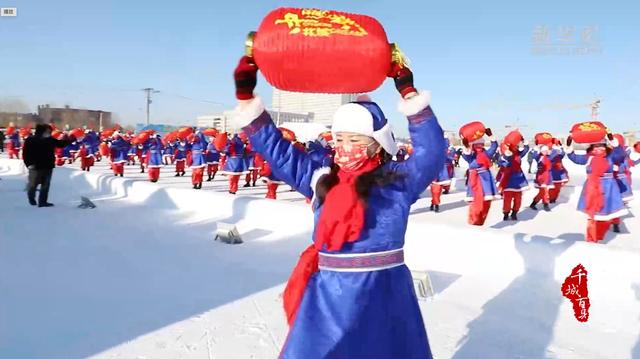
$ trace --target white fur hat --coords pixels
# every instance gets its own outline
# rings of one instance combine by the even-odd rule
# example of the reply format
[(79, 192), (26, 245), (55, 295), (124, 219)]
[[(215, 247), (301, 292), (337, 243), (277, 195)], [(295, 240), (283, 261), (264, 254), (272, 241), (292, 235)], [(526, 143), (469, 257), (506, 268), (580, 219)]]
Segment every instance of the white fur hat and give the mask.
[(340, 106), (334, 114), (332, 127), (331, 131), (335, 140), (337, 132), (348, 132), (360, 134), (374, 138), (388, 154), (395, 155), (398, 151), (398, 147), (395, 141), (390, 125), (381, 109), (376, 103), (368, 101), (359, 101), (350, 103)]

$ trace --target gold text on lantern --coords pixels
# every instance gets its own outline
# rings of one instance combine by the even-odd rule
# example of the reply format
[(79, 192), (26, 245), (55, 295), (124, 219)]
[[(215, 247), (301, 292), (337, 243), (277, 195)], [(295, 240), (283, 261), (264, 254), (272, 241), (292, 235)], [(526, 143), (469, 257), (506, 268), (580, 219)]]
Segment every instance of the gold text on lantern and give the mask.
[(291, 12), (284, 14), (283, 18), (275, 20), (274, 25), (285, 24), (290, 29), (289, 34), (300, 34), (311, 37), (328, 37), (332, 35), (357, 36), (367, 36), (367, 31), (355, 21), (344, 15), (338, 14), (328, 11), (313, 9), (302, 9), (300, 14)]

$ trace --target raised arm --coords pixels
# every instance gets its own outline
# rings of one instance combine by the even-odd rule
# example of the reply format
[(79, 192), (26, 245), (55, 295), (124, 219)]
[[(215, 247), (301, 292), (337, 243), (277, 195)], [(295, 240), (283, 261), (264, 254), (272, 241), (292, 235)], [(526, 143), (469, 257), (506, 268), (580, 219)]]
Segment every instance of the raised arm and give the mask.
[(238, 113), (235, 119), (237, 124), (241, 126), (243, 130), (248, 136), (254, 151), (258, 152), (269, 164), (274, 175), (288, 184), (307, 198), (312, 198), (314, 190), (311, 185), (314, 173), (321, 167), (321, 163), (312, 161), (306, 153), (295, 148), (291, 142), (283, 138), (281, 133), (277, 128), (266, 110), (260, 98), (257, 97), (239, 105)]
[(491, 142), (490, 146), (486, 151), (487, 156), (490, 158), (492, 158), (495, 154), (498, 148), (498, 144), (496, 140), (492, 138), (491, 137)]
[(526, 144), (522, 147), (524, 148), (519, 149), (519, 156), (522, 158), (529, 152), (530, 148), (528, 144)]
[(444, 165), (446, 146), (442, 130), (429, 104), (430, 100), (430, 94), (426, 92), (401, 101), (399, 108), (401, 112), (407, 115), (409, 123), (409, 131), (413, 147), (413, 154), (408, 160), (401, 162), (396, 162), (392, 164), (398, 172), (407, 174), (404, 179), (407, 196), (411, 202), (417, 200), (419, 196), (433, 180)]
[(589, 156), (585, 154), (583, 155), (576, 154), (573, 150), (568, 150), (567, 153), (568, 151), (567, 157), (573, 162), (580, 165), (586, 165), (588, 161)]

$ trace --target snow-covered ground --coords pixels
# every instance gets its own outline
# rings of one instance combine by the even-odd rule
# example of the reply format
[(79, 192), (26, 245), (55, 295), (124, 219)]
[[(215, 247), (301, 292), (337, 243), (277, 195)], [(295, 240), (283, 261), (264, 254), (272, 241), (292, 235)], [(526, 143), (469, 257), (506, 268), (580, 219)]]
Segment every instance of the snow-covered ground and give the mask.
[[(159, 183), (151, 184), (133, 167), (126, 167), (124, 178), (114, 178), (102, 162), (89, 173), (66, 167), (55, 169), (50, 199), (57, 207), (40, 209), (28, 206), (24, 192), (25, 174), (19, 161), (0, 158), (0, 358), (276, 358), (287, 331), (279, 295), (300, 251), (308, 245), (312, 223), (311, 211), (300, 196), (282, 185), (278, 201), (264, 200), (265, 186), (240, 190), (238, 197), (229, 195), (224, 177), (205, 184), (202, 191), (191, 190), (189, 177), (175, 178), (166, 168)], [(503, 222), (498, 200), (483, 228), (466, 225), (466, 205), (462, 201), (462, 183), (456, 184), (457, 191), (443, 197), (442, 213), (427, 212), (428, 195), (415, 205), (407, 234), (406, 259), (411, 270), (429, 271), (436, 295), (420, 304), (435, 357), (443, 358), (640, 358), (640, 222), (632, 215), (624, 219), (623, 234), (609, 233), (601, 244), (584, 243), (585, 218), (574, 209), (584, 176), (583, 168), (567, 163), (573, 180), (551, 213), (522, 210), (519, 222)], [(586, 324), (575, 321), (570, 302), (561, 296), (560, 284), (579, 262), (589, 271), (590, 320)], [(219, 222), (237, 223), (245, 243), (229, 246), (212, 240)], [(91, 198), (99, 207), (85, 210), (76, 208), (81, 194)], [(640, 213), (639, 199), (631, 204), (631, 214)], [(522, 204), (527, 205), (535, 193), (528, 191)], [(637, 191), (640, 180), (636, 173), (635, 184)]]

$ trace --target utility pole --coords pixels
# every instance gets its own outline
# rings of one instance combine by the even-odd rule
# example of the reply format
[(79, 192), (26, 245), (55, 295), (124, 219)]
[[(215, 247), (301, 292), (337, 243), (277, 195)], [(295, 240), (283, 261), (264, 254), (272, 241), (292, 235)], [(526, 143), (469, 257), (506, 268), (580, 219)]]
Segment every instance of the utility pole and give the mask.
[(151, 96), (151, 95), (155, 93), (161, 92), (152, 88), (146, 88), (141, 90), (146, 92), (146, 125), (148, 126), (150, 123), (150, 104), (152, 103)]
[(592, 121), (598, 121), (599, 109), (600, 103), (600, 99), (596, 99), (591, 103), (592, 117)]

